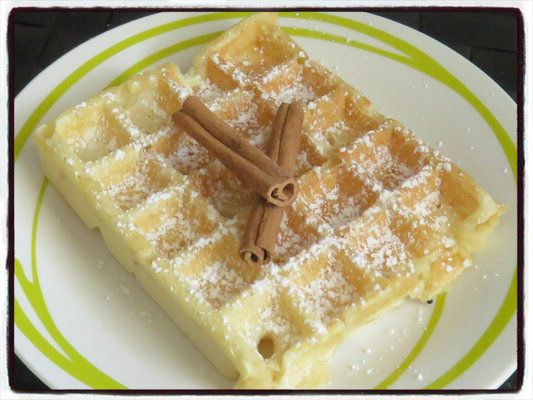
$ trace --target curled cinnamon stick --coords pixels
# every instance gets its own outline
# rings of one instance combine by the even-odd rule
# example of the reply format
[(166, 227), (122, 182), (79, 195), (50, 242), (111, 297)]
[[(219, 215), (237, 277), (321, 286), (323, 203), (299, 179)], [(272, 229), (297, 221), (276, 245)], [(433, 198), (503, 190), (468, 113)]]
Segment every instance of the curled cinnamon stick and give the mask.
[(235, 133), (227, 124), (214, 114), (195, 97), (190, 97), (185, 101), (183, 110), (175, 113), (172, 117), (174, 123), (183, 129), (210, 152), (239, 178), (243, 184), (257, 193), (270, 203), (280, 207), (285, 207), (293, 201), (298, 191), (297, 181), (259, 150)]
[[(244, 261), (253, 266), (259, 266), (269, 261), (276, 245), (278, 233), (285, 209), (267, 203), (258, 197), (249, 215), (239, 254)], [(268, 155), (272, 160), (277, 162), (280, 167), (292, 173), (297, 159), (304, 115), (301, 107), (296, 102), (289, 105), (284, 103), (280, 106), (274, 120), (271, 137), (269, 144)]]

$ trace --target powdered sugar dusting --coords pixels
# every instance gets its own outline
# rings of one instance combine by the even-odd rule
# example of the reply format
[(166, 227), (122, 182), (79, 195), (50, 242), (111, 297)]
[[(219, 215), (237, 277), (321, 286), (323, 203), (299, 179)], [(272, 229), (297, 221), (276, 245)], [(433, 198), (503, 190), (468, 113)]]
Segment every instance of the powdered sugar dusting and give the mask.
[(301, 286), (298, 284), (291, 284), (289, 287), (289, 293), (297, 302), (305, 314), (313, 317), (311, 327), (319, 336), (327, 331), (326, 326), (335, 318), (341, 318), (343, 312), (349, 305), (354, 304), (358, 301), (359, 295), (351, 284), (347, 281), (345, 276), (339, 269), (339, 263), (331, 259), (308, 284)]
[(231, 267), (231, 259), (223, 259), (208, 266), (197, 276), (186, 279), (192, 294), (194, 296), (201, 301), (206, 301), (214, 307), (218, 309), (243, 290), (249, 285), (240, 273)]
[(367, 271), (371, 271), (374, 275), (390, 277), (391, 276), (404, 273), (403, 269), (406, 265), (411, 273), (414, 267), (404, 245), (388, 226), (382, 226), (378, 224), (368, 226), (358, 225), (353, 227), (352, 235), (360, 237), (356, 232), (364, 230), (368, 232), (368, 237), (360, 238), (357, 242), (357, 246), (349, 250), (347, 254), (357, 267)]

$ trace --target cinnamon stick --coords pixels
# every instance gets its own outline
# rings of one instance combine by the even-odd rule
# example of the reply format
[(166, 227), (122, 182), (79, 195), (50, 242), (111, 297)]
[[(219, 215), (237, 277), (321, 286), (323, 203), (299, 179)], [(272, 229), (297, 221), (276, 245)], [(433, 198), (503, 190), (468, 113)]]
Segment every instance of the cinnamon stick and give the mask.
[[(270, 260), (270, 253), (266, 250), (256, 244), (265, 211), (265, 203), (259, 195), (255, 200), (254, 205), (251, 210), (248, 218), (239, 253), (242, 259), (249, 264), (259, 266)], [(274, 119), (271, 131), (271, 135), (267, 150), (267, 155), (272, 161), (277, 163), (281, 138), (288, 108), (288, 104), (282, 103), (279, 108)]]
[(294, 199), (298, 190), (297, 181), (263, 153), (234, 132), (228, 125), (201, 103), (199, 99), (192, 96), (185, 101), (183, 110), (176, 112), (172, 117), (174, 123), (185, 131), (203, 146), (229, 169), (242, 181), (244, 185), (256, 192), (268, 202), (279, 207), (287, 207)]
[[(249, 215), (239, 254), (244, 261), (253, 266), (259, 266), (270, 261), (271, 255), (274, 251), (281, 222), (285, 209), (268, 204), (258, 197)], [(284, 103), (280, 106), (274, 120), (271, 137), (269, 144), (268, 155), (272, 160), (277, 162), (279, 166), (292, 173), (298, 156), (303, 118), (303, 110), (296, 102), (289, 105)]]
[(270, 175), (284, 177), (290, 177), (290, 174), (282, 168), (274, 161), (265, 154), (252, 145), (242, 136), (237, 134), (234, 130), (207, 107), (198, 96), (189, 96), (182, 105), (182, 111), (195, 119), (207, 131), (226, 146), (234, 151)]

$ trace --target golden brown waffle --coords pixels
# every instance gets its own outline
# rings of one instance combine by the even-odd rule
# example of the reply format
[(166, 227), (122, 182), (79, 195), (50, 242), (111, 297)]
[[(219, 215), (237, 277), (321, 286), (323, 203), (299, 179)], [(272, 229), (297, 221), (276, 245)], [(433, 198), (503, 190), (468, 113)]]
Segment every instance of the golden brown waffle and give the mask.
[[(244, 20), (208, 45), (197, 57), (193, 68), (184, 78), (172, 63), (135, 77), (63, 113), (55, 121), (40, 128), (35, 138), (46, 174), (90, 228), (99, 228), (110, 250), (224, 375), (236, 381), (239, 388), (276, 388), (315, 387), (327, 380), (327, 357), (344, 336), (408, 296), (425, 301), (440, 293), (470, 262), (471, 252), (482, 244), (504, 210), (463, 171), (416, 138), (399, 123), (376, 113), (369, 101), (328, 70), (313, 61), (277, 26), (275, 14), (262, 13)], [(172, 127), (170, 117), (188, 94), (195, 92), (208, 106), (260, 149), (266, 143), (278, 104), (298, 100), (305, 105), (304, 131), (297, 172), (301, 194), (286, 213), (273, 261), (257, 271), (239, 260), (238, 249), (252, 197), (232, 174), (188, 136)]]

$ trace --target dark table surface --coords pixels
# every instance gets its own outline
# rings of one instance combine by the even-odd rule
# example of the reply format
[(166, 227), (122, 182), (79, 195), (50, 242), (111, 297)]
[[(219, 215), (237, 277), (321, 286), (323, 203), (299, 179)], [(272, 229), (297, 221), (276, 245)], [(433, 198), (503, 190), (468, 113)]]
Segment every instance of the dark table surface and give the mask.
[[(517, 25), (516, 14), (509, 12), (463, 12), (425, 11), (421, 12), (383, 11), (374, 14), (394, 20), (426, 34), (447, 45), (475, 64), (495, 81), (516, 101), (517, 87)], [(14, 87), (16, 95), (41, 71), (71, 49), (93, 37), (116, 26), (153, 13), (140, 11), (86, 11), (80, 12), (60, 11), (48, 12), (17, 12), (14, 21), (14, 59), (10, 60), (14, 68)], [(43, 383), (15, 356), (13, 365), (14, 377), (11, 388), (22, 391), (48, 390), (47, 386)], [(516, 389), (517, 385), (516, 371), (500, 388), (505, 389)]]

